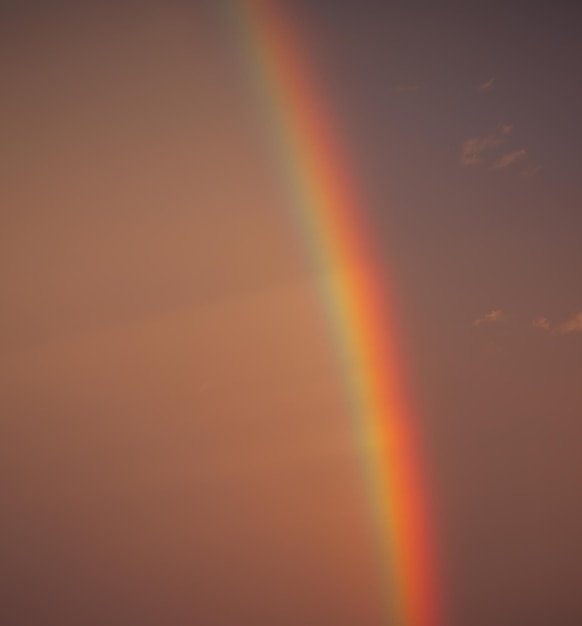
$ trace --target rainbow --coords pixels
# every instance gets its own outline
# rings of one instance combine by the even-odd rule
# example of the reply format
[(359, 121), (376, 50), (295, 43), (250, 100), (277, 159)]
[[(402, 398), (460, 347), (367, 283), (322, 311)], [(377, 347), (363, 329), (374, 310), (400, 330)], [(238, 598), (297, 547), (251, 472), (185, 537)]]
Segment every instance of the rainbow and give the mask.
[(345, 377), (357, 435), (360, 440), (367, 484), (380, 548), (382, 575), (385, 579), (387, 622), (401, 626), (434, 626), (438, 623), (436, 605), (437, 596), (428, 510), (417, 440), (404, 392), (395, 345), (394, 329), (378, 272), (371, 241), (362, 219), (353, 184), (331, 131), (329, 117), (318, 94), (290, 23), (276, 0), (226, 0), (235, 13), (236, 28), (243, 31), (254, 71), (258, 76), (274, 134), (301, 225), (320, 278), (322, 292)]

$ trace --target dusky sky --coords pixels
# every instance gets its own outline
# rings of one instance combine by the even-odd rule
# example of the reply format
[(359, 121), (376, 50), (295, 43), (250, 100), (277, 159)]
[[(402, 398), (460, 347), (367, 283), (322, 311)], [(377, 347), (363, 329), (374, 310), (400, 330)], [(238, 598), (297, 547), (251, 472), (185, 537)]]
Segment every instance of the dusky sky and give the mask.
[[(260, 102), (231, 23), (211, 3), (155, 2), (2, 2), (0, 71), (3, 85), (1, 161), (0, 459), (3, 514), (0, 621), (4, 624), (265, 625), (269, 624), (379, 625), (374, 553), (355, 444), (308, 261), (262, 127)], [(362, 195), (362, 217), (372, 228), (397, 310), (404, 362), (430, 469), (449, 626), (570, 625), (582, 621), (582, 454), (582, 244), (580, 9), (569, 3), (336, 2), (301, 0), (287, 3)]]

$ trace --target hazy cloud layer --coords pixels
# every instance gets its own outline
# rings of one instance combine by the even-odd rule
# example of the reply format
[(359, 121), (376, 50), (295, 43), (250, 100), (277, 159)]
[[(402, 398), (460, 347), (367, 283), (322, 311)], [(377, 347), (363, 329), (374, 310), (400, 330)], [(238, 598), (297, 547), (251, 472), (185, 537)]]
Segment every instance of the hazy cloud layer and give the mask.
[(493, 88), (494, 80), (494, 78), (491, 78), (491, 79), (482, 84), (478, 86), (478, 90), (481, 91), (487, 91)]
[(582, 310), (568, 320), (559, 324), (552, 325), (547, 317), (543, 316), (540, 316), (533, 320), (532, 325), (535, 328), (544, 330), (556, 335), (564, 335), (574, 333), (582, 332)]
[(509, 124), (500, 124), (495, 132), (485, 137), (479, 138), (471, 138), (465, 141), (462, 147), (462, 152), (461, 161), (463, 165), (475, 165), (484, 161), (484, 153), (501, 145), (505, 140), (506, 136), (512, 132), (513, 126)]
[(555, 330), (556, 333), (561, 335), (579, 332), (582, 332), (582, 310), (569, 320), (559, 325)]
[(513, 151), (504, 155), (497, 161), (493, 164), (493, 169), (498, 169), (505, 168), (513, 164), (517, 161), (524, 160), (527, 156), (527, 151), (523, 149)]

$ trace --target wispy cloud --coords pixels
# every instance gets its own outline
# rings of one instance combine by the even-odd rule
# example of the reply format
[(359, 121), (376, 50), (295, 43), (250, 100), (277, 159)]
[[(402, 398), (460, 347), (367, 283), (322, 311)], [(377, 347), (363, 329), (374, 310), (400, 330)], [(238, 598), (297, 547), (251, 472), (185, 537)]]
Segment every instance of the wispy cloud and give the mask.
[(495, 309), (483, 315), (484, 316), (473, 321), (473, 326), (479, 326), (486, 323), (494, 323), (500, 320), (503, 315), (503, 311), (500, 309)]
[(555, 330), (556, 333), (561, 335), (579, 332), (582, 332), (582, 310), (569, 320), (559, 325)]
[(469, 139), (463, 144), (461, 161), (465, 165), (474, 165), (483, 161), (482, 153), (489, 149), (497, 146), (502, 143), (502, 139), (495, 137), (487, 137), (483, 138), (473, 138)]
[(550, 328), (550, 323), (547, 317), (543, 316), (539, 316), (532, 321), (532, 327), (539, 329), (545, 330), (549, 330)]
[(494, 80), (494, 78), (491, 78), (491, 79), (482, 84), (477, 87), (478, 91), (485, 91), (489, 90), (493, 88)]
[(513, 151), (504, 155), (497, 161), (493, 164), (492, 169), (498, 169), (505, 168), (513, 164), (518, 161), (527, 158), (527, 152), (524, 148), (519, 150)]
[(465, 141), (462, 147), (461, 161), (463, 165), (475, 165), (482, 162), (484, 153), (502, 144), (505, 140), (506, 136), (512, 132), (513, 126), (509, 124), (500, 124), (494, 133), (482, 138), (471, 138)]
[(546, 316), (540, 316), (534, 319), (532, 323), (533, 328), (544, 330), (549, 332), (554, 335), (564, 335), (574, 333), (582, 332), (582, 311), (581, 311), (565, 322), (552, 326), (552, 325)]
[(418, 83), (410, 83), (406, 84), (399, 84), (394, 87), (394, 91), (398, 93), (407, 93), (419, 91), (422, 87), (422, 85)]

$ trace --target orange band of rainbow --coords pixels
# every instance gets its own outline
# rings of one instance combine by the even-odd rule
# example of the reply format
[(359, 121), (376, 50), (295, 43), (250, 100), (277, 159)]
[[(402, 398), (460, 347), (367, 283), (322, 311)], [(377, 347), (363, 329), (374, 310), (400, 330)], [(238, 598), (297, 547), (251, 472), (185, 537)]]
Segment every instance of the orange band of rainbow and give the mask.
[(404, 395), (393, 335), (394, 329), (380, 279), (370, 239), (366, 231), (349, 175), (334, 141), (322, 100), (317, 94), (289, 23), (275, 0), (230, 0), (237, 12), (237, 22), (244, 32), (270, 113), (301, 223), (320, 275), (327, 309), (344, 370), (358, 438), (361, 442), (367, 482), (381, 549), (390, 623), (405, 626), (435, 626), (439, 621), (436, 614), (436, 590), (426, 502), (417, 439)]

